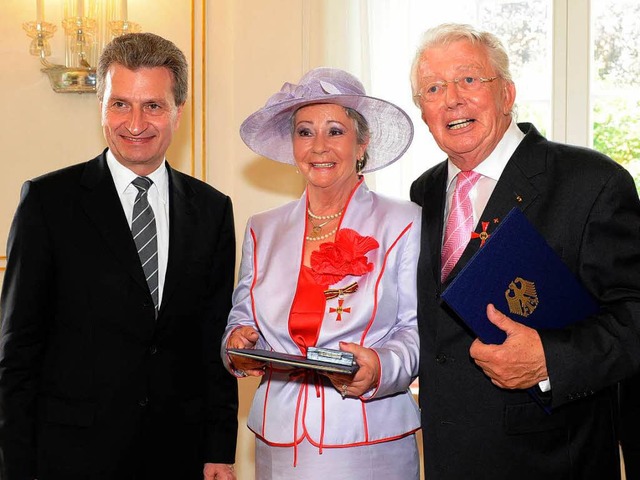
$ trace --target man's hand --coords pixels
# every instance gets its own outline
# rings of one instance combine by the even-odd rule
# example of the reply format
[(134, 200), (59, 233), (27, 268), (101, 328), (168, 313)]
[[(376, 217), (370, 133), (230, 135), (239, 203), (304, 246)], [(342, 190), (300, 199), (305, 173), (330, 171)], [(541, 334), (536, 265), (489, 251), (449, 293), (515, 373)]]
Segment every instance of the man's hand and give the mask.
[(204, 480), (236, 480), (236, 477), (233, 465), (209, 463), (205, 463), (203, 472)]
[(531, 387), (548, 378), (546, 363), (543, 347), (537, 331), (512, 320), (489, 304), (487, 308), (487, 317), (495, 325), (508, 335), (503, 345), (488, 345), (477, 339), (473, 343), (470, 348), (470, 354), (476, 363), (496, 386), (507, 389), (523, 389)]

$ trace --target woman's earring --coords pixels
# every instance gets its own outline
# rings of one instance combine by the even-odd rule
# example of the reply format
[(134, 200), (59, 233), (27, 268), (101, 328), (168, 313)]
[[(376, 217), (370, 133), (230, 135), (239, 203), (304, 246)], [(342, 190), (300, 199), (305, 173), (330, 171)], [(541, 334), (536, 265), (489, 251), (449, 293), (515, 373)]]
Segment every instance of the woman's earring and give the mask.
[(359, 173), (360, 173), (364, 166), (364, 162), (362, 158), (360, 158), (356, 160), (356, 172)]

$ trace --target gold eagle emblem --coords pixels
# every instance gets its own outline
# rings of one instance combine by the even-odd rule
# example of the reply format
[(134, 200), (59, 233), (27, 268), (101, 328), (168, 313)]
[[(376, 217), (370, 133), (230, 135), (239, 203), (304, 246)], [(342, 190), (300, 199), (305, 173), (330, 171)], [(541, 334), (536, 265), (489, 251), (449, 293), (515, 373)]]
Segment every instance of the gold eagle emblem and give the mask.
[(539, 301), (535, 285), (533, 282), (525, 280), (520, 277), (518, 277), (510, 283), (505, 295), (510, 312), (524, 317), (527, 317), (533, 313), (538, 305)]

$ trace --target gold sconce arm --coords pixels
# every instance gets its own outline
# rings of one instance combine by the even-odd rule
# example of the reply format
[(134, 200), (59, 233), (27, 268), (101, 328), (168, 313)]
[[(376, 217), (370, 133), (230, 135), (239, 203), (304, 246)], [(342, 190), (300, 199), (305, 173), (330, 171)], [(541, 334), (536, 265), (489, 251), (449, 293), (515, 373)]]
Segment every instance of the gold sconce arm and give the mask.
[[(104, 44), (114, 37), (127, 33), (141, 32), (140, 24), (127, 21), (127, 0), (65, 0), (65, 17), (62, 23), (65, 32), (66, 48), (66, 60), (64, 65), (51, 63), (47, 59), (51, 54), (50, 40), (57, 30), (56, 25), (44, 21), (44, 0), (36, 0), (37, 20), (23, 23), (23, 28), (32, 40), (29, 49), (31, 55), (38, 56), (43, 67), (42, 71), (48, 75), (53, 91), (60, 93), (96, 93), (96, 73), (95, 64)], [(107, 30), (106, 34), (100, 30)]]

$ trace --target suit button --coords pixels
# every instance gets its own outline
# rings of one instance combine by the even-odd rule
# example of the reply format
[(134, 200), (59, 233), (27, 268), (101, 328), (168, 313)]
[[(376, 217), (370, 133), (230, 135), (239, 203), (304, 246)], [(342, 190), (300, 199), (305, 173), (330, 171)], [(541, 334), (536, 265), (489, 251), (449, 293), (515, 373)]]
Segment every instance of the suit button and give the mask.
[(149, 353), (152, 355), (155, 355), (157, 353), (157, 349), (156, 345), (152, 345), (149, 349)]
[(438, 364), (442, 364), (446, 362), (447, 360), (447, 356), (444, 354), (438, 354), (436, 357), (436, 361)]
[(147, 397), (140, 399), (138, 403), (140, 407), (146, 407), (148, 405), (149, 401)]

